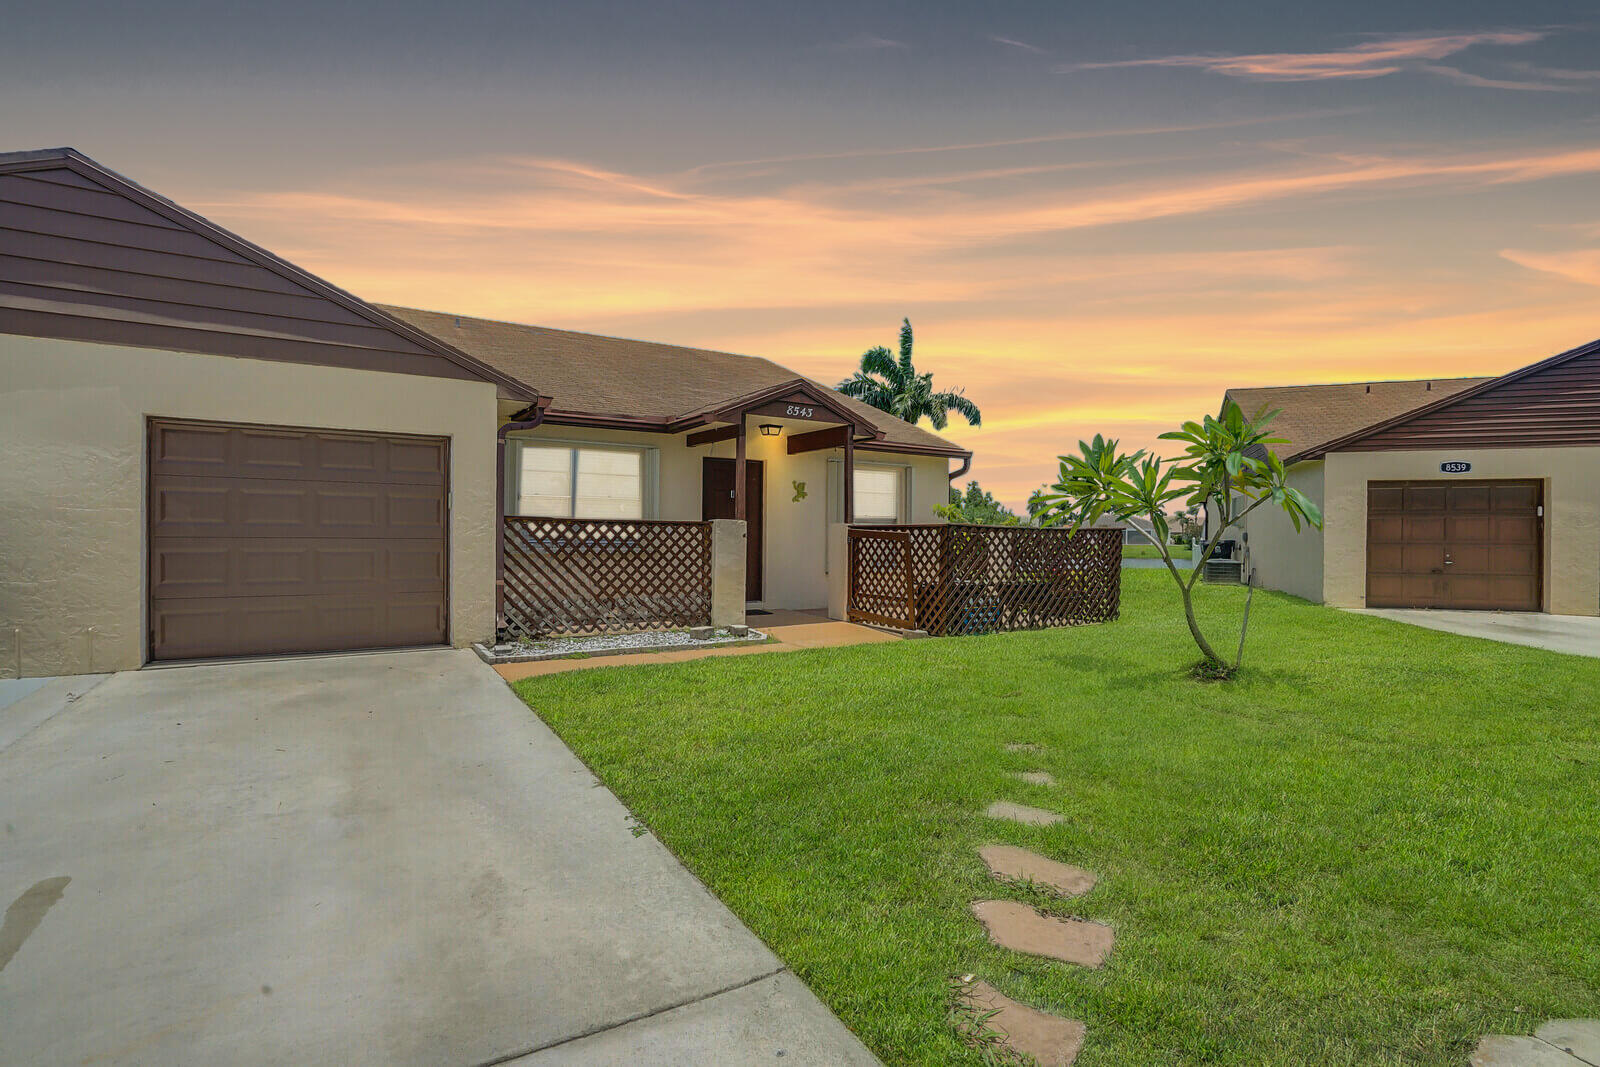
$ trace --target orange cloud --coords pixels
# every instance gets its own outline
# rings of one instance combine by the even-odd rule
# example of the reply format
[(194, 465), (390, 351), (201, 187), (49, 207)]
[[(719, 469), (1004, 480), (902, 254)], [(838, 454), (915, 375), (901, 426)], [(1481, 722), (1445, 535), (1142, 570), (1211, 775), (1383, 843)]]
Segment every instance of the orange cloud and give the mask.
[(1437, 60), (1482, 44), (1506, 46), (1534, 43), (1547, 35), (1541, 31), (1495, 31), (1441, 35), (1388, 37), (1338, 50), (1314, 53), (1270, 53), (1235, 55), (1176, 55), (1145, 59), (1071, 64), (1060, 68), (1063, 72), (1082, 70), (1156, 66), (1199, 69), (1249, 80), (1276, 81), (1302, 81), (1336, 79), (1368, 79), (1392, 74), (1424, 60)]
[(1549, 273), (1588, 285), (1600, 286), (1600, 250), (1593, 249), (1559, 252), (1538, 252), (1507, 249), (1500, 252), (1501, 257), (1529, 269)]

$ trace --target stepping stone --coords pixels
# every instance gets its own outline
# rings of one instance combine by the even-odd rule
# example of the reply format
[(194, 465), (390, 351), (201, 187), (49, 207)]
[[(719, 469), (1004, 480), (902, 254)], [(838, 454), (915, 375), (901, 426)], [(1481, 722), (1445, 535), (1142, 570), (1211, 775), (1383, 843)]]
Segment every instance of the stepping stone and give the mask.
[(986, 813), (990, 818), (1005, 819), (1029, 825), (1040, 826), (1052, 825), (1063, 821), (1064, 817), (1058, 813), (1046, 810), (1013, 803), (1008, 801), (996, 801), (989, 806)]
[(1003, 1045), (1012, 1051), (1030, 1057), (1041, 1067), (1067, 1067), (1075, 1061), (1084, 1041), (1085, 1027), (1082, 1022), (1053, 1015), (1012, 1000), (981, 979), (965, 983), (959, 999), (964, 1006), (980, 1015), (994, 1012), (983, 1023), (984, 1028), (999, 1035)]
[(1030, 882), (1050, 888), (1064, 896), (1080, 896), (1093, 888), (1097, 880), (1093, 873), (1073, 865), (1057, 862), (1020, 847), (1003, 845), (990, 845), (980, 849), (980, 855), (994, 876), (1002, 880)]
[(986, 900), (973, 903), (972, 911), (985, 927), (992, 942), (1003, 948), (1093, 968), (1100, 967), (1113, 946), (1114, 934), (1109, 926), (1084, 920), (1062, 919), (1044, 915), (1029, 906), (1014, 901)]
[(1534, 1036), (1588, 1063), (1600, 1063), (1600, 1019), (1562, 1019), (1548, 1021), (1536, 1031)]
[(1536, 1037), (1489, 1035), (1481, 1039), (1469, 1062), (1470, 1067), (1586, 1067), (1586, 1062)]
[(1026, 771), (1024, 772), (1014, 772), (1012, 776), (1027, 783), (1042, 786), (1053, 786), (1057, 783), (1053, 775), (1046, 771)]

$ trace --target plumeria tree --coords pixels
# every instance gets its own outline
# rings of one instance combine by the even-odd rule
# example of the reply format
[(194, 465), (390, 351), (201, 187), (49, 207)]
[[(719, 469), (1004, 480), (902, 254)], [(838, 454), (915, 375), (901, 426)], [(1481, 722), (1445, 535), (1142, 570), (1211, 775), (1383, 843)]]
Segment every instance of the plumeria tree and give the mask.
[[(1248, 593), (1236, 654), (1229, 664), (1204, 635), (1195, 616), (1191, 590), (1225, 534), (1258, 509), (1275, 507), (1284, 511), (1298, 532), (1304, 524), (1320, 528), (1323, 516), (1315, 503), (1288, 483), (1285, 466), (1269, 446), (1284, 441), (1270, 436), (1265, 428), (1278, 413), (1263, 411), (1248, 419), (1235, 401), (1228, 402), (1219, 418), (1209, 416), (1159, 437), (1184, 444), (1183, 456), (1164, 459), (1145, 452), (1123, 453), (1116, 442), (1097, 435), (1092, 442), (1079, 442), (1079, 454), (1060, 456), (1059, 480), (1042, 495), (1043, 524), (1078, 528), (1106, 516), (1126, 522), (1137, 517), (1148, 522), (1154, 537), (1132, 522), (1156, 547), (1180, 595), (1189, 632), (1204, 658), (1199, 670), (1210, 677), (1230, 677), (1242, 661), (1249, 611)], [(1196, 565), (1186, 574), (1175, 565), (1168, 544), (1170, 529), (1165, 508), (1177, 500), (1187, 507), (1209, 507), (1216, 524)]]

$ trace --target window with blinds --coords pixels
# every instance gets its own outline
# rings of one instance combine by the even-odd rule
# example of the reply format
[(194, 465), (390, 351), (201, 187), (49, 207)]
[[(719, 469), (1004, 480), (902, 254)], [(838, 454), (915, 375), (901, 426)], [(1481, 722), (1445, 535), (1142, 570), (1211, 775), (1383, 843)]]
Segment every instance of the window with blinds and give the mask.
[(519, 442), (516, 473), (516, 515), (585, 519), (643, 519), (645, 510), (645, 463), (642, 449), (599, 448)]
[(854, 473), (854, 518), (857, 523), (898, 523), (903, 521), (904, 481), (905, 468), (878, 468), (857, 466)]

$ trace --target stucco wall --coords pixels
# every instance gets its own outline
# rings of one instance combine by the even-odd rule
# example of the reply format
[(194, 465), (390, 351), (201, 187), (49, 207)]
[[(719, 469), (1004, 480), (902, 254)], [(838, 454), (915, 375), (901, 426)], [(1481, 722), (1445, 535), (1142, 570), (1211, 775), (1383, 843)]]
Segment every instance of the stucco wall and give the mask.
[[(1246, 568), (1254, 583), (1265, 588), (1280, 590), (1318, 603), (1323, 600), (1323, 532), (1303, 524), (1298, 532), (1283, 509), (1266, 504), (1243, 521), (1246, 534)], [(1320, 507), (1324, 496), (1324, 464), (1319, 461), (1295, 465), (1289, 472), (1288, 484), (1306, 495)]]
[[(1600, 448), (1530, 448), (1433, 451), (1338, 453), (1325, 458), (1324, 598), (1328, 604), (1347, 608), (1365, 604), (1367, 482), (1375, 480), (1462, 480), (1503, 478), (1540, 479), (1545, 482), (1545, 570), (1543, 584), (1546, 610), (1557, 614), (1600, 615)], [(1439, 470), (1442, 461), (1470, 461), (1473, 470), (1463, 475), (1444, 475)]]
[(458, 646), (487, 637), (493, 630), (495, 386), (484, 383), (77, 342), (0, 335), (0, 531), (0, 674), (15, 674), (19, 652), (24, 677), (139, 668), (145, 659), (146, 418), (152, 416), (433, 435), (451, 438), (450, 634)]
[[(760, 605), (770, 609), (821, 609), (827, 606), (828, 461), (840, 456), (840, 450), (826, 450), (791, 456), (787, 454), (787, 437), (796, 427), (786, 425), (782, 436), (764, 437), (754, 431), (747, 439), (747, 460), (763, 461), (765, 482), (764, 587)], [(702, 514), (701, 477), (704, 457), (733, 458), (737, 445), (731, 440), (689, 449), (686, 436), (561, 426), (545, 426), (512, 434), (512, 438), (614, 444), (655, 449), (657, 478), (655, 518), (674, 520), (699, 520)], [(948, 459), (856, 450), (858, 465), (898, 465), (910, 470), (909, 522), (934, 522), (933, 507), (948, 501)], [(796, 501), (796, 480), (805, 483), (805, 498)]]

